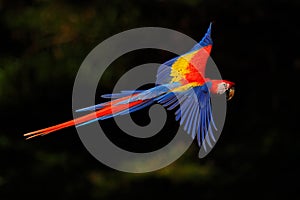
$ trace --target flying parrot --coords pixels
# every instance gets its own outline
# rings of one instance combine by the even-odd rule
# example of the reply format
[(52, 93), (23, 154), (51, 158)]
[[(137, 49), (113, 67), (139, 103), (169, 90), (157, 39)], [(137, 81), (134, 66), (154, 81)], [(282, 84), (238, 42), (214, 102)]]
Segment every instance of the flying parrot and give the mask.
[(108, 98), (113, 100), (77, 110), (78, 112), (91, 111), (93, 112), (80, 117), (57, 125), (24, 134), (27, 139), (48, 134), (70, 126), (82, 126), (97, 121), (134, 112), (156, 103), (160, 104), (170, 110), (177, 109), (175, 113), (177, 121), (180, 121), (180, 125), (184, 126), (184, 130), (194, 139), (196, 135), (199, 146), (203, 145), (206, 136), (210, 137), (214, 142), (213, 129), (217, 130), (216, 126), (213, 119), (210, 95), (213, 94), (225, 94), (228, 101), (234, 96), (234, 83), (226, 80), (213, 80), (205, 76), (205, 71), (208, 58), (209, 58), (213, 43), (211, 36), (211, 29), (212, 23), (210, 23), (207, 31), (201, 41), (194, 46), (191, 50), (184, 54), (174, 58), (164, 63), (158, 68), (155, 87), (146, 90), (122, 91), (119, 93), (102, 95), (103, 98)]

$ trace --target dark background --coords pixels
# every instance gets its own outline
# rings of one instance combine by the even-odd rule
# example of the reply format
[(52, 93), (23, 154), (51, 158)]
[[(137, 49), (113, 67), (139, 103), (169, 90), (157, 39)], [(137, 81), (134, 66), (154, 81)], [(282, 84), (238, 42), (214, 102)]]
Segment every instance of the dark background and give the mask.
[[(139, 1), (78, 1), (40, 0), (18, 1), (0, 0), (0, 116), (1, 120), (0, 133), (0, 199), (26, 198), (53, 199), (92, 199), (109, 198), (128, 199), (137, 198), (150, 199), (162, 197), (171, 199), (184, 198), (215, 199), (254, 199), (261, 198), (276, 199), (292, 197), (299, 189), (299, 141), (298, 118), (293, 116), (299, 113), (299, 83), (298, 76), (300, 69), (299, 40), (300, 30), (299, 16), (300, 2), (296, 0), (284, 1), (233, 0)], [(144, 174), (130, 174), (116, 171), (103, 165), (92, 157), (82, 144), (74, 127), (47, 136), (28, 141), (23, 140), (23, 133), (52, 125), (72, 118), (72, 87), (79, 66), (91, 49), (107, 38), (122, 31), (137, 27), (152, 26), (170, 28), (186, 34), (199, 41), (205, 32), (210, 21), (214, 21), (213, 34), (214, 45), (212, 55), (224, 78), (236, 82), (236, 94), (233, 100), (228, 103), (228, 111), (224, 129), (220, 139), (211, 153), (205, 159), (197, 159), (198, 148), (196, 143), (177, 161), (164, 169)], [(114, 64), (116, 70), (108, 71), (102, 81), (100, 94), (112, 91), (112, 83), (126, 71), (126, 67), (149, 62), (163, 62), (173, 56), (165, 52), (148, 50), (149, 52), (140, 51), (123, 57)], [(147, 114), (146, 110), (136, 114), (142, 118)], [(148, 123), (146, 118), (138, 123)]]

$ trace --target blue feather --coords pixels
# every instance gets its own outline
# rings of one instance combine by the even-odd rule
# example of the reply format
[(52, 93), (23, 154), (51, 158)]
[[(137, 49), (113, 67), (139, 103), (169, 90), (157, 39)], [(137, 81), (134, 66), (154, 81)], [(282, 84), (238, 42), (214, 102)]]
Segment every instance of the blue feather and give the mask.
[(211, 36), (211, 29), (212, 23), (210, 23), (209, 27), (205, 35), (200, 42), (199, 41), (200, 46), (204, 47), (209, 45), (213, 45), (213, 42)]
[(176, 57), (164, 63), (158, 68), (156, 84), (158, 85), (170, 83), (170, 82), (172, 78), (170, 75), (171, 73), (171, 69), (172, 71), (171, 67), (173, 64), (178, 58), (179, 57)]
[(158, 103), (160, 103), (169, 110), (179, 107), (175, 112), (176, 117), (176, 121), (180, 121), (180, 125), (183, 125), (188, 134), (191, 134), (192, 139), (197, 135), (198, 144), (203, 146), (204, 149), (207, 150), (206, 143), (211, 147), (212, 145), (212, 141), (215, 142), (215, 140), (211, 126), (211, 123), (215, 128), (215, 126), (212, 114), (210, 98), (209, 87), (211, 87), (211, 83), (209, 83), (202, 86), (198, 86), (183, 92), (169, 93), (161, 96), (156, 99)]
[(128, 96), (139, 93), (143, 92), (145, 90), (124, 90), (126, 91), (121, 91), (121, 93), (110, 94), (106, 94), (100, 96), (103, 98), (120, 98)]

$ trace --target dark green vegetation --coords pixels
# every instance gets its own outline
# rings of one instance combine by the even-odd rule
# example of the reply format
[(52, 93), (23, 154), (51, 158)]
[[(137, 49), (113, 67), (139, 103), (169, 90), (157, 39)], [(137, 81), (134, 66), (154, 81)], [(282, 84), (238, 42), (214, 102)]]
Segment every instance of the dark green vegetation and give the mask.
[[(298, 179), (299, 142), (298, 119), (294, 115), (299, 113), (299, 99), (295, 94), (299, 93), (299, 79), (300, 64), (299, 47), (300, 24), (298, 14), (300, 7), (299, 1), (283, 1), (270, 3), (250, 0), (240, 1), (229, 0), (147, 1), (78, 1), (40, 0), (18, 1), (0, 0), (0, 116), (1, 120), (0, 135), (0, 199), (26, 198), (53, 199), (98, 199), (102, 197), (124, 199), (140, 198), (144, 199), (171, 198), (188, 198), (195, 194), (198, 199), (232, 198), (237, 199), (255, 199), (259, 198), (276, 199), (296, 194), (299, 184), (292, 182)], [(83, 146), (74, 128), (70, 128), (48, 136), (25, 142), (22, 136), (23, 133), (52, 125), (72, 118), (72, 87), (78, 68), (85, 57), (97, 44), (116, 33), (136, 27), (152, 26), (165, 27), (180, 31), (192, 37), (196, 40), (200, 40), (210, 21), (215, 21), (212, 36), (215, 43), (212, 55), (224, 78), (236, 82), (236, 96), (228, 104), (228, 114), (223, 133), (214, 150), (204, 159), (197, 159), (198, 148), (195, 143), (178, 161), (166, 168), (155, 172), (143, 174), (129, 174), (116, 171), (106, 167), (93, 158)], [(111, 92), (113, 84), (130, 66), (150, 62), (162, 62), (172, 57), (168, 52), (154, 51), (139, 51), (120, 58), (102, 79), (99, 95)]]

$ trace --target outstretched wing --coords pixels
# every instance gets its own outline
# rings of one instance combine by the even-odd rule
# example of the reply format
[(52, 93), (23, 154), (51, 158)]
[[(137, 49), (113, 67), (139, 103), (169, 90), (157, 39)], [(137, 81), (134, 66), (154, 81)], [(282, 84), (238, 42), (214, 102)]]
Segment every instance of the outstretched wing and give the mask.
[(178, 109), (175, 114), (176, 114), (176, 121), (180, 120), (180, 125), (182, 125), (187, 133), (192, 135), (193, 140), (197, 135), (198, 144), (199, 146), (203, 145), (203, 146), (206, 151), (206, 145), (205, 140), (211, 148), (212, 146), (212, 141), (214, 142), (216, 141), (213, 133), (212, 125), (216, 131), (217, 130), (213, 119), (212, 112), (209, 89), (210, 82), (201, 86), (192, 87), (184, 92), (175, 92), (169, 93), (160, 97), (155, 100), (159, 103), (171, 110), (178, 107)]
[(157, 73), (157, 77), (156, 84), (165, 84), (175, 82), (179, 82), (183, 83), (186, 81), (191, 82), (195, 81), (200, 82), (204, 82), (206, 64), (210, 54), (213, 43), (211, 37), (211, 28), (212, 22), (210, 25), (205, 35), (200, 42), (195, 45), (190, 51), (183, 55), (172, 59), (162, 64), (159, 68)]

